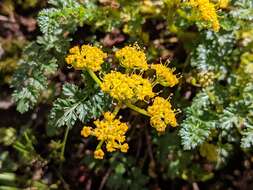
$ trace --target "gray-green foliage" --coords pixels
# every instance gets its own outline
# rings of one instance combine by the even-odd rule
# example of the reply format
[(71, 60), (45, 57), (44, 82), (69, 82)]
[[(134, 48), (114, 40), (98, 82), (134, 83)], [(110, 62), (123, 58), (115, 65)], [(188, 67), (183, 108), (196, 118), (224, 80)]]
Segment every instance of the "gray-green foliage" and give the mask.
[[(190, 64), (199, 71), (209, 71), (214, 72), (215, 76), (214, 84), (199, 91), (193, 101), (190, 107), (186, 108), (186, 117), (181, 126), (180, 133), (183, 145), (185, 149), (193, 149), (199, 146), (205, 142), (211, 142), (216, 138), (218, 144), (222, 142), (235, 143), (240, 144), (242, 148), (248, 148), (252, 147), (253, 126), (252, 117), (253, 112), (252, 107), (253, 98), (252, 93), (252, 77), (247, 65), (240, 63), (241, 56), (251, 48), (251, 43), (238, 48), (238, 38), (239, 30), (245, 30), (252, 25), (251, 21), (253, 16), (252, 9), (252, 1), (238, 1), (234, 4), (236, 8), (224, 15), (224, 20), (233, 18), (236, 19), (236, 23), (230, 22), (231, 26), (227, 32), (216, 34), (209, 32), (205, 32), (190, 57)], [(247, 12), (244, 14), (238, 14), (237, 10), (243, 12)]]
[[(110, 31), (114, 28), (122, 25), (120, 13), (109, 7), (102, 7), (91, 1), (82, 4), (75, 0), (69, 0), (65, 1), (61, 0), (52, 0), (48, 2), (54, 7), (42, 10), (38, 16), (38, 24), (42, 35), (37, 37), (37, 40), (29, 45), (25, 50), (23, 59), (19, 63), (19, 67), (14, 76), (13, 85), (14, 89), (13, 97), (17, 105), (17, 110), (22, 113), (27, 111), (35, 106), (41, 98), (42, 92), (48, 88), (48, 77), (54, 74), (59, 66), (65, 64), (64, 59), (69, 48), (71, 39), (70, 34), (72, 34), (76, 31), (78, 27), (84, 24), (90, 25), (92, 30), (97, 30)], [(129, 24), (135, 25), (135, 22)], [(129, 12), (128, 7), (125, 7)]]
[(13, 85), (15, 89), (13, 95), (14, 100), (17, 104), (17, 110), (22, 113), (26, 112), (30, 108), (36, 104), (40, 96), (40, 93), (47, 88), (47, 83), (48, 85), (47, 78), (48, 74), (54, 73), (57, 67), (56, 62), (57, 62), (55, 58), (52, 54), (47, 54), (43, 47), (36, 43), (32, 43), (26, 48), (25, 53), (26, 55), (24, 59), (20, 61), (19, 67), (13, 77)]
[(239, 1), (235, 1), (234, 4), (237, 8), (237, 9), (232, 10), (230, 13), (231, 16), (235, 18), (240, 19), (252, 21), (253, 19), (253, 2), (250, 0), (237, 0)]
[[(68, 36), (76, 30), (78, 26), (82, 26), (83, 23), (90, 24), (102, 18), (105, 12), (97, 10), (95, 4), (91, 3), (83, 5), (74, 0), (69, 0), (65, 1), (59, 0), (52, 0), (48, 2), (55, 7), (42, 10), (38, 16), (38, 24), (43, 36), (39, 36), (36, 41), (29, 45), (24, 52), (24, 58), (20, 61), (18, 69), (14, 76), (13, 85), (15, 89), (13, 96), (14, 99), (17, 104), (17, 110), (22, 113), (27, 111), (37, 104), (41, 98), (42, 92), (48, 89), (48, 77), (56, 73), (58, 66), (64, 64), (64, 58), (68, 49), (69, 49), (71, 38)], [(72, 126), (77, 119), (83, 122), (87, 122), (92, 118), (98, 117), (105, 109), (109, 107), (110, 102), (109, 98), (96, 88), (86, 88), (81, 90), (73, 84), (65, 84), (63, 87), (62, 98), (58, 98), (55, 102), (50, 117), (50, 126), (54, 125), (58, 126), (67, 125)], [(110, 22), (103, 23), (108, 30)]]
[(90, 121), (90, 119), (94, 119), (100, 116), (103, 112), (109, 108), (111, 104), (111, 100), (109, 96), (100, 91), (98, 87), (94, 88), (95, 84), (92, 84), (92, 86), (87, 86), (83, 89), (79, 89), (76, 85), (67, 83), (63, 87), (62, 92), (62, 96), (55, 101), (53, 107), (49, 116), (49, 125), (55, 125), (59, 127), (66, 125), (72, 127), (75, 123), (78, 120), (84, 123)]
[(193, 101), (192, 106), (186, 109), (186, 118), (182, 125), (180, 132), (180, 135), (182, 139), (182, 143), (185, 149), (190, 149), (194, 148), (198, 145), (203, 143), (207, 139), (210, 134), (212, 129), (214, 129), (215, 125), (213, 121), (212, 122), (211, 117), (208, 117), (209, 113), (207, 108), (210, 104), (210, 101), (208, 96), (205, 92), (201, 92), (195, 97)]
[(201, 34), (199, 43), (191, 58), (191, 66), (196, 67), (201, 70), (221, 70), (225, 71), (224, 67), (228, 64), (230, 60), (230, 56), (235, 45), (235, 36), (233, 33), (217, 34), (213, 32), (209, 31), (208, 31)]
[(79, 24), (83, 22), (82, 11), (82, 7), (73, 0), (69, 0), (65, 7), (64, 1), (50, 1), (59, 7), (44, 10), (39, 15), (38, 20), (38, 24), (43, 35), (38, 37), (36, 41), (30, 44), (26, 49), (24, 53), (24, 58), (19, 62), (19, 67), (14, 76), (13, 85), (15, 89), (13, 96), (15, 101), (17, 104), (17, 110), (23, 113), (27, 111), (35, 105), (40, 97), (43, 90), (47, 89), (48, 82), (47, 77), (55, 73), (59, 64), (62, 64), (64, 56), (69, 46), (70, 38), (65, 35), (65, 34), (74, 32)]

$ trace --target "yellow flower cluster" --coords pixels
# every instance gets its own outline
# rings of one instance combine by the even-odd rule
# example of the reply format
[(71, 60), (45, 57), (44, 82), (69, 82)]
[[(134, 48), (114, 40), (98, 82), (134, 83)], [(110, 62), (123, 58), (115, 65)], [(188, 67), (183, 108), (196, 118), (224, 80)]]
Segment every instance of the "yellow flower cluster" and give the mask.
[(219, 25), (218, 17), (216, 12), (215, 5), (208, 0), (189, 0), (189, 4), (193, 7), (197, 8), (200, 11), (202, 19), (211, 23), (212, 23), (212, 27), (215, 32), (218, 32), (220, 28), (220, 23)]
[[(92, 78), (100, 87), (102, 91), (109, 94), (113, 98), (117, 100), (118, 104), (113, 113), (109, 112), (104, 113), (104, 119), (94, 121), (95, 128), (85, 125), (81, 131), (81, 135), (86, 138), (87, 137), (92, 136), (96, 137), (99, 142), (94, 153), (94, 158), (99, 159), (103, 159), (105, 155), (104, 151), (111, 152), (118, 150), (122, 152), (127, 152), (129, 148), (128, 144), (126, 142), (126, 134), (128, 127), (126, 123), (122, 123), (119, 119), (116, 119), (116, 115), (123, 105), (128, 107), (142, 114), (150, 117), (151, 126), (155, 128), (160, 133), (164, 132), (168, 124), (175, 128), (177, 125), (176, 114), (171, 105), (170, 102), (160, 97), (155, 97), (156, 93), (153, 92), (153, 87), (158, 83), (166, 87), (172, 87), (178, 84), (179, 80), (176, 75), (173, 74), (174, 70), (167, 67), (167, 65), (157, 64), (148, 65), (144, 51), (136, 44), (132, 46), (127, 46), (115, 52), (115, 57), (118, 59), (120, 64), (125, 68), (125, 73), (114, 71), (104, 75), (102, 82), (94, 72), (101, 70), (101, 65), (107, 56), (101, 49), (88, 45), (76, 46), (70, 49), (65, 61), (78, 70), (86, 69)], [(134, 105), (138, 100), (145, 101), (152, 99), (154, 98), (153, 104), (145, 110)], [(146, 78), (143, 78), (142, 73), (151, 69), (155, 70), (156, 74), (155, 83)], [(200, 2), (201, 0), (190, 1), (193, 2)], [(200, 5), (196, 5), (196, 7), (200, 7)], [(139, 69), (137, 71), (133, 69)]]
[(179, 81), (177, 77), (173, 74), (174, 70), (169, 68), (164, 65), (160, 64), (153, 64), (152, 66), (151, 64), (151, 69), (154, 69), (156, 72), (157, 80), (161, 85), (166, 86), (172, 87), (176, 85)]
[(130, 101), (145, 100), (146, 97), (152, 98), (155, 95), (152, 90), (152, 83), (147, 79), (142, 78), (140, 75), (134, 74), (131, 75), (123, 74), (119, 72), (111, 72), (105, 76), (101, 85), (102, 92), (103, 91), (109, 93), (112, 97), (116, 99), (121, 101), (128, 100)]
[(135, 68), (138, 69), (146, 70), (148, 69), (148, 65), (146, 59), (145, 53), (140, 48), (138, 45), (133, 45), (135, 46), (127, 46), (117, 51), (116, 51), (115, 55), (119, 60), (121, 65), (126, 68), (135, 69)]
[(227, 8), (229, 4), (229, 0), (219, 0), (219, 7), (223, 9)]
[[(127, 152), (129, 147), (127, 143), (124, 143), (126, 138), (125, 139), (125, 134), (128, 129), (128, 127), (126, 123), (122, 123), (119, 119), (115, 119), (115, 115), (109, 112), (104, 113), (104, 119), (100, 121), (101, 120), (96, 120), (94, 123), (96, 127), (94, 129), (90, 127), (84, 126), (81, 132), (81, 135), (85, 137), (91, 136), (95, 136), (101, 143), (105, 142), (106, 144), (106, 149), (108, 152), (112, 152), (118, 149), (122, 152)], [(94, 153), (94, 157), (97, 159), (103, 159), (104, 155), (104, 153), (102, 149), (101, 148), (102, 143)]]
[(147, 111), (151, 118), (150, 119), (151, 126), (155, 128), (160, 133), (165, 131), (167, 125), (171, 125), (172, 127), (176, 127), (177, 125), (177, 123), (174, 110), (172, 110), (172, 106), (171, 106), (170, 102), (161, 97), (156, 97), (154, 100), (153, 105), (148, 107)]
[(101, 65), (103, 62), (103, 61), (107, 56), (108, 55), (101, 50), (99, 48), (88, 45), (82, 45), (80, 49), (77, 45), (69, 50), (69, 54), (65, 59), (67, 63), (72, 65), (75, 69), (80, 70), (86, 68), (90, 69), (93, 71), (97, 71), (101, 69)]

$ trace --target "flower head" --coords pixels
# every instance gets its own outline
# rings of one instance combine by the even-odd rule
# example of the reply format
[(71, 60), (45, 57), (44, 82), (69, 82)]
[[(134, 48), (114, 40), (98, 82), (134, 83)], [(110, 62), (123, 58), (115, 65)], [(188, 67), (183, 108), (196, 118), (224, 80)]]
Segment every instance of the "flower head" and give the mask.
[(123, 143), (125, 144), (121, 145), (120, 149), (122, 150), (120, 151), (126, 153), (128, 151), (129, 147), (127, 143)]
[(98, 149), (96, 150), (95, 150), (94, 154), (94, 158), (97, 159), (103, 159), (104, 157), (104, 153), (102, 149)]
[(148, 107), (147, 111), (151, 118), (150, 119), (151, 126), (155, 128), (159, 132), (164, 132), (166, 128), (167, 125), (171, 125), (172, 127), (176, 127), (177, 125), (177, 123), (174, 110), (172, 110), (172, 106), (171, 106), (170, 102), (160, 97), (156, 97), (154, 100), (153, 105)]
[(152, 90), (152, 83), (147, 79), (142, 78), (140, 75), (134, 74), (130, 76), (133, 81), (134, 81), (134, 85), (135, 85), (133, 89), (134, 91), (134, 93), (136, 97), (136, 99), (141, 100), (145, 100), (146, 97), (150, 97), (150, 98), (154, 97), (155, 94), (154, 93)]
[(150, 66), (152, 67), (151, 68), (155, 70), (156, 72), (157, 80), (161, 85), (166, 86), (172, 87), (176, 85), (179, 81), (177, 77), (173, 74), (174, 70), (169, 68), (164, 65), (160, 64), (154, 64)]
[(139, 69), (146, 70), (148, 69), (148, 65), (146, 59), (145, 53), (140, 48), (138, 45), (133, 45), (135, 46), (127, 46), (117, 51), (116, 52), (115, 57), (119, 59), (121, 65), (124, 67), (132, 69), (136, 68)]
[(219, 0), (219, 7), (223, 9), (226, 9), (227, 8), (229, 4), (229, 0)]
[[(112, 113), (108, 112), (107, 111), (104, 115), (104, 119), (102, 120), (96, 120), (94, 123), (96, 127), (96, 128), (93, 129), (89, 127), (84, 127), (81, 133), (82, 136), (87, 137), (87, 134), (94, 136), (101, 142), (105, 142), (107, 151), (110, 152), (116, 151), (117, 148), (123, 152), (127, 152), (128, 148), (128, 144), (124, 143), (126, 138), (125, 134), (128, 129), (128, 127), (126, 123), (122, 123), (119, 119), (115, 119), (115, 117)], [(95, 157), (97, 156), (96, 155), (101, 155), (101, 151), (103, 150), (99, 149), (98, 148), (99, 153), (96, 154), (96, 150), (95, 152)]]
[(66, 58), (66, 61), (67, 63), (72, 65), (75, 69), (80, 70), (86, 68), (90, 69), (94, 71), (97, 71), (101, 69), (101, 65), (103, 62), (103, 61), (107, 56), (108, 55), (101, 50), (99, 48), (88, 45), (82, 45), (80, 49), (77, 45), (69, 50), (69, 54)]
[(216, 12), (215, 5), (208, 0), (189, 0), (189, 4), (193, 7), (197, 8), (200, 12), (202, 19), (211, 23), (212, 25), (212, 27), (215, 32), (218, 32), (220, 28), (220, 23), (219, 25), (218, 17)]
[(88, 137), (90, 134), (91, 136), (92, 128), (90, 127), (84, 126), (81, 132), (81, 135), (85, 137)]
[(112, 72), (104, 76), (103, 82), (101, 86), (101, 88), (103, 91), (108, 93), (114, 98), (121, 101), (128, 100), (144, 100), (146, 96), (147, 97), (152, 97), (155, 95), (152, 91), (152, 86), (151, 82), (147, 79), (142, 78), (140, 75), (133, 74), (131, 75), (123, 74), (119, 72)]

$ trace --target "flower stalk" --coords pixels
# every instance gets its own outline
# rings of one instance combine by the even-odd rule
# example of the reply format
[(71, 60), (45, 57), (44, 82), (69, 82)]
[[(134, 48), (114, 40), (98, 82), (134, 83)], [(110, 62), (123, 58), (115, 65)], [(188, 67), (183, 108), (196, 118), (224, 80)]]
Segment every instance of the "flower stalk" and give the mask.
[(61, 152), (60, 156), (60, 160), (63, 161), (65, 160), (64, 156), (66, 143), (68, 136), (70, 128), (70, 126), (67, 126), (64, 136), (64, 138), (62, 144)]

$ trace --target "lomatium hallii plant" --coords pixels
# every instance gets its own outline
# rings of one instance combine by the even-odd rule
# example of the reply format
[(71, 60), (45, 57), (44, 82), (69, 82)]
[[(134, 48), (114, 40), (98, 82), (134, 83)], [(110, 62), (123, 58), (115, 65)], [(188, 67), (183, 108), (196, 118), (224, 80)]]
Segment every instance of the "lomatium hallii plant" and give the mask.
[[(154, 87), (159, 84), (165, 87), (173, 87), (179, 83), (179, 77), (174, 73), (175, 69), (170, 68), (165, 64), (148, 64), (146, 56), (143, 50), (136, 44), (122, 48), (116, 51), (114, 57), (118, 64), (116, 68), (101, 76), (102, 72), (101, 71), (102, 65), (107, 57), (107, 54), (97, 47), (89, 45), (76, 46), (71, 48), (66, 58), (66, 62), (72, 66), (77, 70), (86, 70), (94, 80), (100, 87), (103, 92), (108, 94), (113, 98), (115, 105), (113, 112), (105, 112), (103, 115), (103, 119), (94, 121), (94, 127), (90, 126), (84, 126), (81, 132), (81, 135), (86, 138), (90, 136), (96, 137), (99, 142), (93, 156), (97, 159), (103, 159), (105, 154), (104, 151), (111, 152), (118, 150), (122, 152), (128, 152), (129, 146), (126, 141), (126, 135), (128, 128), (127, 123), (121, 122), (118, 113), (120, 109), (127, 107), (143, 115), (150, 117), (150, 125), (157, 130), (158, 133), (164, 133), (167, 127), (177, 127), (176, 114), (179, 112), (173, 108), (168, 97), (166, 99), (160, 96), (160, 92), (155, 92)], [(145, 76), (145, 72), (152, 69), (155, 74), (150, 78)], [(146, 103), (146, 108), (142, 108), (135, 105), (139, 100)]]

